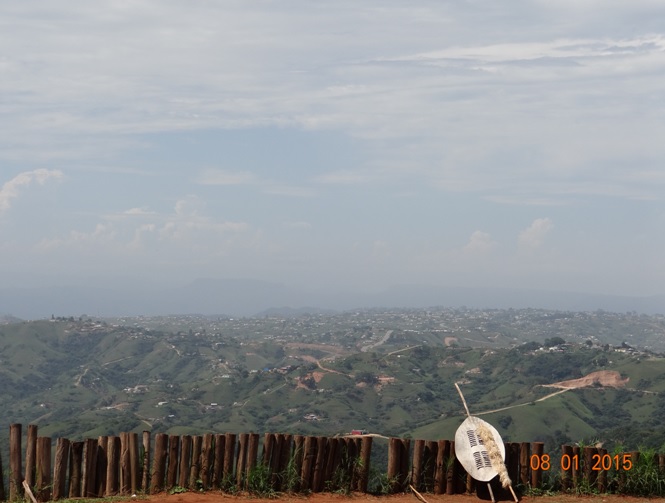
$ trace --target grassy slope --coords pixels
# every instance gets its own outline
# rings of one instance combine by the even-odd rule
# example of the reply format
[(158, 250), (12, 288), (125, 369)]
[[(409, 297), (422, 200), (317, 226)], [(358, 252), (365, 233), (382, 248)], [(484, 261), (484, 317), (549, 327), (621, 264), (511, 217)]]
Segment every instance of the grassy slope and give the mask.
[[(453, 383), (460, 380), (472, 413), (532, 402), (556, 390), (537, 385), (574, 377), (599, 369), (615, 369), (630, 378), (629, 387), (654, 392), (665, 392), (664, 361), (580, 347), (563, 354), (523, 354), (515, 351), (442, 347), (442, 336), (429, 336), (428, 342), (438, 341), (439, 347), (425, 346), (398, 353), (368, 352), (324, 362), (324, 366), (340, 373), (326, 372), (313, 390), (297, 385), (317, 367), (298, 358), (309, 353), (304, 348), (281, 351), (278, 343), (259, 340), (242, 344), (236, 339), (193, 337), (108, 327), (92, 332), (80, 332), (76, 324), (46, 321), (5, 326), (0, 329), (1, 377), (5, 383), (3, 400), (13, 405), (0, 414), (4, 422), (36, 422), (44, 435), (66, 435), (73, 438), (147, 429), (181, 434), (208, 431), (276, 431), (331, 435), (360, 428), (387, 435), (407, 435), (428, 439), (452, 438), (465, 415)], [(606, 435), (609, 440), (633, 439), (626, 431), (627, 425), (648, 425), (662, 414), (661, 395), (606, 389), (586, 389), (566, 392), (548, 400), (482, 416), (496, 426), (506, 440), (559, 442), (563, 439), (582, 440)], [(300, 367), (285, 374), (250, 371), (278, 366), (296, 362)], [(417, 342), (402, 331), (389, 349), (402, 348)], [(357, 383), (357, 376), (364, 374), (389, 378), (380, 383)], [(123, 388), (145, 386), (141, 393), (127, 393)], [(593, 363), (606, 356), (613, 362), (600, 367)], [(305, 414), (316, 414), (320, 421), (306, 421)], [(317, 348), (315, 355), (330, 354)]]

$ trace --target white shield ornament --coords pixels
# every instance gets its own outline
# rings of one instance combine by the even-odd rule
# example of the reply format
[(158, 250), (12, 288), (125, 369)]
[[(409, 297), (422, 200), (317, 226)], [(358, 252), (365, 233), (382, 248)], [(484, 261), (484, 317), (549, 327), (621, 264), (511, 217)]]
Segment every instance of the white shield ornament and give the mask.
[(505, 460), (505, 446), (498, 432), (492, 425), (481, 419), (470, 415), (460, 426), (457, 430), (455, 436), (455, 453), (457, 458), (467, 472), (476, 480), (483, 482), (487, 482), (494, 478), (498, 473), (492, 465), (488, 451), (481, 437), (478, 435), (477, 430), (481, 425), (491, 432), (495, 442), (501, 453), (502, 460)]

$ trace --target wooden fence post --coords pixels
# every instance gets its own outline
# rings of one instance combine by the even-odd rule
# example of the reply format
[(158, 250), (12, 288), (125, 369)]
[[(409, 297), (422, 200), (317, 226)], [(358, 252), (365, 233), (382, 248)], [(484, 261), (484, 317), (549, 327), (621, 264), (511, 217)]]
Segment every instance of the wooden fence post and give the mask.
[(33, 424), (28, 425), (26, 446), (25, 467), (25, 480), (31, 488), (35, 487), (36, 457), (36, 442), (38, 434), (38, 426)]
[(245, 433), (241, 433), (238, 437), (238, 453), (236, 467), (236, 484), (239, 489), (245, 489), (245, 467), (247, 456), (247, 446), (249, 434)]
[(602, 468), (602, 463), (603, 457), (607, 455), (608, 453), (607, 449), (599, 448), (597, 451), (600, 457), (601, 465), (601, 470), (597, 474), (597, 488), (599, 493), (603, 493), (607, 492), (607, 471)]
[(449, 444), (447, 440), (439, 440), (437, 443), (437, 449), (436, 462), (434, 474), (434, 494), (444, 494), (446, 491), (446, 462), (449, 455)]
[(97, 451), (98, 443), (96, 439), (84, 439), (83, 456), (82, 492), (83, 498), (91, 498), (96, 496), (96, 471)]
[(224, 434), (215, 434), (215, 447), (213, 467), (212, 482), (213, 488), (220, 488), (222, 483), (224, 464), (225, 440), (226, 438)]
[(180, 437), (177, 435), (169, 435), (168, 440), (168, 463), (166, 483), (166, 488), (171, 489), (178, 485), (178, 464), (180, 441)]
[(139, 452), (138, 434), (130, 432), (129, 434), (129, 456), (130, 478), (130, 490), (132, 495), (136, 494), (139, 490), (141, 481), (140, 473)]
[(520, 445), (520, 474), (519, 481), (524, 487), (528, 487), (530, 484), (530, 444), (527, 442), (521, 442)]
[(107, 451), (106, 474), (105, 495), (108, 497), (117, 495), (119, 490), (119, 475), (120, 453), (120, 438), (116, 436), (109, 436), (107, 439)]
[(22, 424), (15, 423), (10, 425), (9, 438), (10, 459), (9, 490), (9, 496), (11, 501), (21, 499), (23, 495), (23, 490), (22, 483), (23, 479), (22, 472), (22, 465), (21, 446)]
[(534, 470), (533, 468), (531, 471), (531, 489), (540, 489), (542, 484), (542, 472), (541, 461), (543, 458), (544, 446), (544, 442), (533, 442), (531, 445), (531, 452), (530, 463), (532, 458), (537, 457), (538, 461), (537, 466), (538, 468)]
[(587, 483), (589, 488), (595, 488), (596, 483), (597, 479), (597, 471), (593, 469), (593, 458), (596, 453), (597, 455), (597, 449), (592, 447), (585, 447), (583, 450), (583, 459), (584, 457), (583, 466), (583, 476)]
[(446, 460), (446, 494), (451, 495), (455, 494), (456, 490), (455, 484), (456, 480), (457, 470), (457, 462), (455, 454), (455, 441), (449, 441), (449, 454)]
[(189, 489), (197, 489), (197, 481), (199, 480), (200, 468), (200, 462), (202, 446), (202, 436), (197, 435), (192, 438), (192, 453), (190, 470), (189, 479)]
[(125, 495), (130, 494), (131, 484), (131, 471), (130, 460), (129, 437), (129, 433), (125, 432), (120, 432), (120, 494)]
[(53, 490), (52, 497), (53, 500), (57, 500), (65, 498), (67, 465), (69, 460), (69, 453), (70, 443), (68, 439), (64, 438), (58, 438), (56, 442), (56, 450), (54, 464)]
[(236, 444), (236, 434), (230, 433), (225, 433), (225, 445), (223, 471), (222, 482), (227, 483), (233, 479), (234, 473), (234, 460)]
[(182, 435), (180, 441), (181, 446), (179, 466), (180, 465), (179, 481), (178, 485), (183, 488), (188, 487), (189, 475), (191, 464), (192, 437), (188, 435)]
[(562, 454), (561, 461), (561, 486), (562, 490), (566, 491), (572, 488), (572, 471), (573, 465), (575, 461), (572, 455), (572, 447), (568, 445), (562, 445), (561, 450)]
[(293, 453), (294, 459), (294, 470), (297, 475), (296, 477), (297, 479), (294, 490), (300, 491), (302, 482), (302, 470), (304, 455), (304, 443), (305, 437), (302, 435), (294, 435), (294, 449)]
[(211, 473), (214, 461), (214, 438), (213, 434), (209, 433), (203, 435), (201, 455), (201, 470), (200, 477), (204, 491), (210, 489), (211, 479)]
[(572, 446), (572, 456), (576, 461), (571, 469), (572, 483), (572, 488), (577, 489), (579, 485), (579, 476), (580, 474), (582, 461), (581, 456), (581, 448), (578, 446)]
[(108, 461), (107, 457), (108, 447), (108, 436), (99, 436), (98, 440), (96, 468), (96, 491), (97, 497), (103, 497), (106, 492), (107, 469)]
[(316, 455), (315, 455), (312, 473), (312, 492), (322, 492), (323, 487), (325, 468), (325, 458), (327, 443), (327, 437), (320, 436), (315, 438), (316, 446)]
[(409, 468), (408, 470), (409, 461), (410, 439), (391, 438), (389, 441), (388, 464), (388, 479), (394, 482), (391, 492), (395, 492), (399, 490), (403, 490), (408, 480)]
[(303, 458), (301, 474), (301, 490), (307, 491), (311, 489), (312, 475), (312, 471), (316, 450), (316, 441), (314, 437), (308, 436), (304, 438), (303, 449), (304, 453)]
[(70, 450), (69, 479), (70, 477), (69, 486), (69, 498), (77, 498), (81, 496), (82, 476), (82, 463), (84, 442), (80, 441), (72, 442)]
[(367, 492), (369, 476), (372, 442), (372, 437), (366, 436), (361, 439), (360, 457), (361, 467), (358, 476), (357, 490), (363, 493)]
[(434, 492), (434, 482), (436, 463), (438, 445), (436, 441), (426, 441), (424, 454), (423, 465), (424, 470), (423, 475), (423, 487), (426, 492)]
[(419, 491), (423, 490), (421, 483), (422, 482), (425, 441), (421, 439), (415, 440), (412, 463), (411, 478), (411, 485)]
[(151, 439), (151, 435), (150, 431), (144, 430), (142, 434), (143, 463), (142, 472), (142, 480), (141, 487), (143, 491), (147, 494), (149, 493), (150, 475), (150, 465)]
[(164, 490), (164, 486), (166, 463), (167, 455), (168, 435), (164, 433), (158, 433), (155, 437), (155, 447), (154, 462), (151, 484), (151, 493), (153, 494), (161, 492)]
[(35, 495), (38, 501), (46, 502), (51, 499), (51, 437), (38, 437), (36, 444), (36, 488)]

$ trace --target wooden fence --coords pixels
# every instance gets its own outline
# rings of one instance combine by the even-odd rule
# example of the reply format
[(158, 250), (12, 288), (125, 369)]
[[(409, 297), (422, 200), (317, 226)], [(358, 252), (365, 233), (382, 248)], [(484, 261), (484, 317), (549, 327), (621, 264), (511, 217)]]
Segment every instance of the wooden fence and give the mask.
[[(22, 424), (11, 424), (9, 431), (9, 489), (5, 492), (2, 461), (0, 456), (0, 499), (13, 501), (23, 498), (25, 482), (39, 501), (81, 497), (86, 498), (161, 492), (176, 488), (191, 489), (251, 490), (296, 492), (343, 491), (368, 492), (372, 443), (372, 436), (324, 437), (266, 433), (262, 440), (257, 433), (188, 435), (144, 434), (131, 433), (74, 441), (63, 438), (38, 437), (37, 425), (28, 425), (24, 452), (22, 446)], [(391, 438), (388, 442), (388, 467), (375, 467), (374, 473), (382, 474), (383, 490), (387, 492), (402, 492), (411, 485), (419, 491), (440, 494), (453, 494), (486, 491), (486, 484), (477, 485), (455, 458), (455, 442), (447, 440), (431, 441)], [(561, 489), (574, 489), (583, 484), (603, 492), (608, 488), (608, 472), (622, 465), (625, 476), (628, 459), (631, 465), (637, 461), (639, 453), (630, 453), (612, 457), (603, 449), (563, 446), (560, 459), (555, 460), (543, 451), (543, 443), (506, 443), (506, 466), (515, 487), (542, 488), (544, 472), (556, 473)], [(665, 456), (658, 456), (659, 466), (665, 472)]]

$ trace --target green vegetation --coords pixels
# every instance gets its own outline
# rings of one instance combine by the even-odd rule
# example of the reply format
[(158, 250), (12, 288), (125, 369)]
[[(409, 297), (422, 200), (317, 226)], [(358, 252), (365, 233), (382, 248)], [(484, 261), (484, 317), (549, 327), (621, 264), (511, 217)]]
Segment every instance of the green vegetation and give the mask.
[[(146, 429), (174, 434), (199, 433), (207, 431), (254, 432), (276, 431), (298, 434), (333, 435), (359, 429), (384, 435), (431, 439), (452, 438), (465, 413), (452, 383), (460, 382), (472, 413), (481, 415), (497, 427), (506, 441), (543, 441), (554, 455), (562, 443), (598, 437), (609, 446), (661, 448), (665, 445), (665, 432), (659, 427), (665, 408), (665, 360), (652, 351), (665, 347), (665, 318), (613, 313), (560, 313), (537, 310), (480, 311), (435, 309), (352, 312), (340, 315), (314, 315), (297, 318), (225, 319), (197, 317), (173, 317), (102, 320), (66, 318), (0, 325), (0, 398), (2, 423), (38, 423), (41, 435), (66, 436), (72, 440)], [(600, 371), (613, 371), (620, 377), (614, 387), (596, 381), (580, 389), (563, 390), (547, 386)]]

